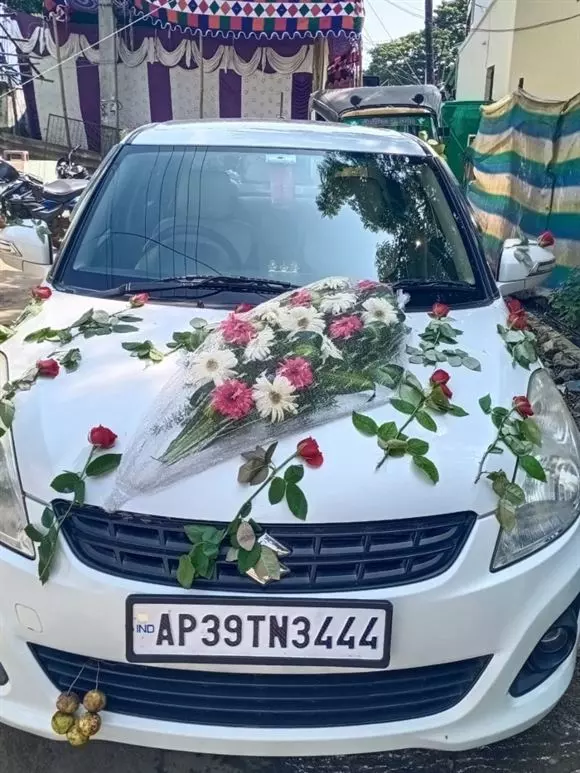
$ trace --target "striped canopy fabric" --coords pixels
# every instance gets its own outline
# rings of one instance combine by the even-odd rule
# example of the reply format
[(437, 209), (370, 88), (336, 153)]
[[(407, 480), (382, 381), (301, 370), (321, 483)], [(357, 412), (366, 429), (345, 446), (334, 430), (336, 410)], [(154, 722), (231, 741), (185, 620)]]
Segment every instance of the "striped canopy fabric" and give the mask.
[(521, 232), (530, 238), (550, 229), (556, 239), (555, 255), (560, 266), (580, 266), (580, 93), (567, 102), (541, 101), (520, 90), (498, 102), (482, 108), (482, 116), (477, 136), (471, 148), (474, 178), (468, 186), (468, 195), (482, 230), (488, 255), (492, 263), (498, 263), (503, 241)]

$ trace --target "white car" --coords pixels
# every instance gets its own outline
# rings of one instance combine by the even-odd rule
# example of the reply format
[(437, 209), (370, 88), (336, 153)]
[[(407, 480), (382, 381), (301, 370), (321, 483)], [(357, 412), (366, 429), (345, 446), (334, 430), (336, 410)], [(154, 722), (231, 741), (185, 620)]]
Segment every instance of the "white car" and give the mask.
[[(33, 303), (12, 327), (0, 330), (0, 423), (0, 720), (22, 730), (82, 746), (90, 737), (166, 749), (238, 755), (331, 755), (420, 747), (452, 751), (488, 744), (531, 727), (558, 702), (573, 677), (580, 599), (580, 446), (577, 428), (538, 357), (534, 336), (517, 301), (507, 306), (487, 266), (467, 204), (441, 160), (413, 137), (368, 128), (306, 123), (218, 122), (152, 124), (134, 132), (110, 153), (89, 185), (54, 264), (49, 243), (23, 224), (7, 226), (0, 235), (1, 258), (40, 276)], [(510, 278), (521, 282), (531, 269), (509, 249)]]

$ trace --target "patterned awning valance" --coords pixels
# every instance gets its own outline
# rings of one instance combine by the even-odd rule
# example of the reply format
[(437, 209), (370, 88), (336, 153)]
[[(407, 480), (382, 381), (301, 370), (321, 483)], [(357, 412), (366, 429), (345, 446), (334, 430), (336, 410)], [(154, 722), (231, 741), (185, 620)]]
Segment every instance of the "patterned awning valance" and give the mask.
[[(119, 9), (125, 15), (132, 14), (164, 27), (212, 36), (269, 38), (277, 39), (299, 37), (310, 38), (343, 35), (358, 37), (362, 32), (364, 13), (363, 0), (336, 0), (328, 2), (312, 0), (116, 0)], [(97, 0), (45, 0), (45, 12), (63, 20), (68, 19), (73, 12), (88, 13), (97, 11)]]

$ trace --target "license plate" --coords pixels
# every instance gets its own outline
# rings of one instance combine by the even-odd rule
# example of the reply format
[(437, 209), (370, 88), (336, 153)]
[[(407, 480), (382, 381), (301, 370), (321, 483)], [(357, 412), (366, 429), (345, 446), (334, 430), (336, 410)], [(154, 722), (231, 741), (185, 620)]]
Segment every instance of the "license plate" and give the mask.
[(318, 665), (385, 668), (389, 662), (392, 605), (388, 602), (368, 602), (272, 599), (264, 601), (230, 598), (147, 596), (132, 596), (127, 599), (126, 641), (128, 662), (234, 663), (247, 664)]

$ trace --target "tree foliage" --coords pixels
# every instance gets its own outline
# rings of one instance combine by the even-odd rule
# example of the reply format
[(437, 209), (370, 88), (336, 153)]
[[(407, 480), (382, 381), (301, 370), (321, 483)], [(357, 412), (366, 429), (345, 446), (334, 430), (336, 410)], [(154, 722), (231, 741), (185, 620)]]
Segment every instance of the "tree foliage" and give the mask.
[(43, 10), (43, 0), (6, 0), (5, 4), (8, 9), (12, 11), (18, 11), (33, 14), (41, 14)]
[[(403, 36), (390, 42), (378, 44), (371, 51), (371, 60), (367, 70), (367, 74), (378, 76), (384, 85), (400, 85), (425, 81), (425, 47), (424, 32), (420, 31)], [(459, 47), (467, 35), (468, 0), (445, 0), (435, 12), (433, 39), (435, 84), (446, 91), (448, 97), (453, 95), (454, 87), (452, 75)]]

